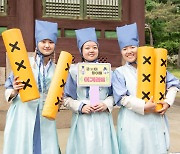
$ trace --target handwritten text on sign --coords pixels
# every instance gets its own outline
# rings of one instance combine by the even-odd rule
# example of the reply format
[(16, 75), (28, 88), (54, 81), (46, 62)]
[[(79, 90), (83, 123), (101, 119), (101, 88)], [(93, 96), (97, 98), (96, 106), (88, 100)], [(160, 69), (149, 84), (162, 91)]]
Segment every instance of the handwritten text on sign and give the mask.
[(102, 86), (107, 87), (111, 85), (111, 67), (110, 63), (79, 63), (78, 66), (78, 85), (81, 86), (92, 86), (90, 85)]

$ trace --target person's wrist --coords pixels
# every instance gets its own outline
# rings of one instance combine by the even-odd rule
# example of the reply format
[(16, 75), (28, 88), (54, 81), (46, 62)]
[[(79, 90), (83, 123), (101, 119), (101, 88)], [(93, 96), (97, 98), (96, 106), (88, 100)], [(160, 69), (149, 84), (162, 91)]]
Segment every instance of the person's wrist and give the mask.
[(147, 104), (145, 104), (144, 107), (144, 111), (148, 110), (147, 109)]
[(13, 89), (15, 90), (12, 91), (12, 95), (10, 96), (14, 97), (18, 94), (18, 90)]
[(170, 106), (166, 101), (167, 108), (171, 107)]
[(83, 109), (86, 104), (83, 104), (81, 110), (82, 115), (84, 113), (83, 110)]

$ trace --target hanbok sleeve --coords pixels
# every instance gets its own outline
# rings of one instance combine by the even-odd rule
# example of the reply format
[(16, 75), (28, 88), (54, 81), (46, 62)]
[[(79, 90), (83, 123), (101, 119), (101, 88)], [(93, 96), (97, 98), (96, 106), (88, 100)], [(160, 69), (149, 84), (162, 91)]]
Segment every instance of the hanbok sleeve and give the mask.
[(176, 88), (180, 89), (180, 83), (179, 79), (178, 79), (170, 73), (167, 71), (166, 78), (166, 89), (169, 89), (171, 87), (178, 87)]
[(115, 104), (114, 105), (114, 100), (112, 94), (113, 96), (112, 86), (111, 86), (109, 87), (108, 88), (108, 95), (104, 101), (103, 99), (103, 103), (107, 106), (109, 112), (111, 113), (113, 109), (113, 107)]
[(113, 96), (108, 96), (103, 102), (107, 107), (109, 112), (111, 113), (113, 109), (113, 107), (114, 101)]
[(64, 106), (76, 113), (81, 113), (81, 110), (84, 104), (84, 103), (77, 100), (77, 85), (76, 81), (74, 81), (70, 73), (69, 73), (65, 87), (64, 94), (65, 98), (64, 99)]
[(119, 106), (123, 105), (124, 106), (130, 110), (131, 110), (137, 113), (144, 115), (144, 111), (145, 101), (134, 96), (130, 96), (130, 95), (126, 87), (126, 84), (124, 76), (119, 72), (117, 71), (116, 70), (113, 74), (112, 82), (113, 88), (113, 94), (115, 102), (115, 104)]
[(65, 97), (70, 97), (75, 100), (77, 99), (77, 85), (76, 81), (74, 81), (70, 73), (69, 73), (65, 87), (64, 92)]
[(81, 113), (81, 110), (83, 106), (83, 103), (77, 100), (75, 100), (70, 97), (65, 97), (64, 100), (64, 106), (76, 113)]
[(174, 87), (170, 87), (167, 91), (164, 101), (165, 102), (169, 104), (171, 106), (172, 106), (176, 97), (176, 95), (179, 90), (178, 88), (173, 86)]
[(121, 102), (122, 97), (125, 96), (129, 95), (129, 93), (126, 87), (125, 79), (123, 75), (119, 72), (116, 70), (115, 70), (112, 75), (112, 82), (113, 92), (114, 100), (116, 105), (120, 106), (122, 105)]
[(169, 104), (171, 106), (173, 105), (176, 95), (180, 88), (180, 83), (179, 79), (178, 79), (172, 75), (172, 74), (167, 71), (166, 84), (167, 91), (164, 101), (165, 102)]
[(14, 76), (12, 72), (11, 72), (7, 79), (5, 83), (5, 88), (8, 89), (13, 89), (13, 84)]
[(12, 103), (12, 102), (14, 99), (14, 97), (15, 99), (17, 95), (11, 98), (10, 99), (11, 94), (13, 91), (13, 84), (14, 76), (12, 72), (11, 72), (5, 83), (5, 89), (6, 87), (5, 94), (5, 98), (7, 102)]

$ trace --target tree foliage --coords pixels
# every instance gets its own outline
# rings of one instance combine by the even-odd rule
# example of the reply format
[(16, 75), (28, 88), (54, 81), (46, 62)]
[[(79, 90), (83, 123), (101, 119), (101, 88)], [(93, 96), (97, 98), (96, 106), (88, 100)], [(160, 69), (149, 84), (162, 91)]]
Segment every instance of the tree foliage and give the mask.
[[(168, 51), (170, 56), (171, 55), (178, 54), (178, 52), (180, 45), (180, 4), (179, 0), (146, 0), (146, 22), (149, 26), (150, 25), (153, 37), (154, 45), (154, 47), (159, 47), (166, 48)], [(146, 32), (146, 41), (148, 44), (149, 40), (149, 35), (147, 31)]]

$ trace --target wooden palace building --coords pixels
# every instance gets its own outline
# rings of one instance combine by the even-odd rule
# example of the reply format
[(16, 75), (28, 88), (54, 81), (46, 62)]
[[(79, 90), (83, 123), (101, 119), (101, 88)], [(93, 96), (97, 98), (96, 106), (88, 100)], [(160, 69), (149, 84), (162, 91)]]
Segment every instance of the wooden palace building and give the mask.
[(135, 22), (138, 24), (138, 28), (140, 39), (140, 44), (143, 45), (144, 43), (144, 29), (145, 21), (144, 12), (145, 0), (0, 0), (0, 63), (0, 67), (6, 67), (6, 53), (2, 39), (1, 34), (4, 30), (13, 28), (17, 28), (21, 29), (27, 50), (29, 52), (33, 52), (35, 47), (34, 34), (34, 27), (35, 19), (44, 20), (50, 21), (58, 23), (59, 33), (57, 45), (56, 50), (56, 58), (58, 58), (60, 51), (64, 50), (69, 52), (73, 54), (75, 63), (81, 60), (78, 49), (76, 44), (75, 31), (73, 30), (88, 27), (95, 27), (96, 29), (99, 45), (100, 43), (100, 62), (110, 62), (113, 67), (121, 66), (121, 56), (117, 40), (116, 31), (115, 32), (116, 27)]

